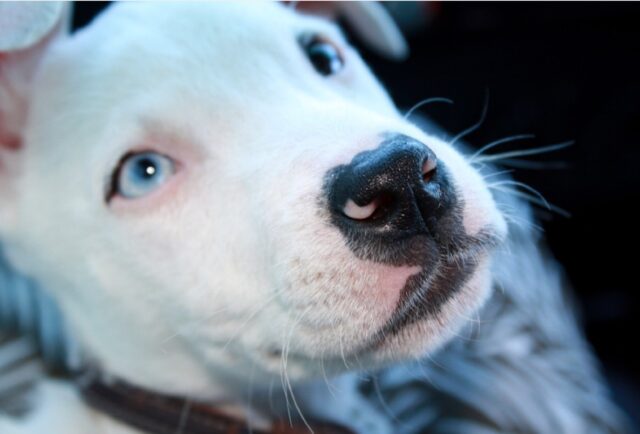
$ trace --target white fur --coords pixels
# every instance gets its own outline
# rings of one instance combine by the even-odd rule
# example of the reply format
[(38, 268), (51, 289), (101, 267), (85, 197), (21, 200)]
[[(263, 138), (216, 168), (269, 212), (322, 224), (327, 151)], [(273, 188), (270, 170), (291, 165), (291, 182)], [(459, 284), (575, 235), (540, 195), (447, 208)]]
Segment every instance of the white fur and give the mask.
[[(270, 385), (290, 382), (303, 412), (352, 424), (361, 432), (391, 433), (391, 425), (382, 418), (371, 426), (373, 411), (356, 397), (353, 376), (339, 377), (344, 371), (379, 366), (433, 351), (457, 331), (487, 298), (491, 284), (489, 256), (459, 294), (445, 304), (438, 315), (414, 324), (376, 350), (358, 355), (359, 347), (379, 330), (391, 316), (406, 278), (420, 270), (413, 267), (394, 267), (356, 259), (318, 204), (325, 171), (380, 143), (381, 132), (403, 133), (425, 142), (449, 168), (464, 204), (464, 228), (471, 236), (488, 227), (504, 236), (507, 227), (480, 175), (447, 143), (428, 135), (402, 118), (380, 85), (333, 24), (272, 4), (116, 4), (80, 33), (50, 43), (21, 99), (29, 111), (19, 131), (24, 148), (2, 153), (0, 235), (12, 265), (39, 280), (54, 295), (87, 354), (109, 373), (146, 388), (239, 406), (249, 412), (246, 391), (254, 388), (257, 408)], [(132, 431), (86, 409), (66, 385), (43, 386), (42, 401), (32, 416), (13, 429), (0, 420), (0, 431), (21, 433), (72, 433), (126, 433)], [(148, 197), (131, 202), (118, 198), (106, 205), (104, 192), (116, 163), (127, 151), (149, 149), (168, 154), (179, 162), (179, 171), (169, 183)], [(320, 32), (338, 43), (346, 55), (346, 70), (327, 79), (316, 74), (296, 42), (301, 32)], [(324, 374), (338, 378), (342, 393), (314, 404), (324, 396)], [(275, 350), (288, 354), (283, 381), (283, 358)]]

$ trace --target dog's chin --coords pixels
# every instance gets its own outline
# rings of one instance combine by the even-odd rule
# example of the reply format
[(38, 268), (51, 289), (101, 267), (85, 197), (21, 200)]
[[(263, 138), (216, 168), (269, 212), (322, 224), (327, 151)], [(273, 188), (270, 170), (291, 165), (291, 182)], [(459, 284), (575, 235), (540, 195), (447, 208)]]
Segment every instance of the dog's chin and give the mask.
[[(463, 285), (434, 311), (425, 310), (428, 314), (418, 314), (419, 310), (414, 310), (414, 314), (420, 317), (399, 319), (394, 312), (389, 312), (389, 320), (382, 325), (374, 326), (367, 332), (368, 336), (346, 350), (339, 338), (335, 340), (336, 330), (326, 329), (328, 346), (313, 352), (300, 350), (294, 339), (285, 349), (280, 348), (262, 349), (251, 354), (252, 363), (261, 368), (265, 374), (278, 377), (286, 370), (289, 381), (296, 382), (335, 376), (350, 371), (369, 371), (382, 368), (391, 364), (421, 357), (428, 353), (432, 353), (459, 333), (460, 329), (471, 320), (478, 309), (485, 303), (491, 293), (489, 262), (489, 257), (479, 261), (474, 272)], [(396, 327), (392, 321), (403, 324)], [(420, 288), (427, 292), (429, 288)], [(350, 327), (347, 323), (342, 327)]]

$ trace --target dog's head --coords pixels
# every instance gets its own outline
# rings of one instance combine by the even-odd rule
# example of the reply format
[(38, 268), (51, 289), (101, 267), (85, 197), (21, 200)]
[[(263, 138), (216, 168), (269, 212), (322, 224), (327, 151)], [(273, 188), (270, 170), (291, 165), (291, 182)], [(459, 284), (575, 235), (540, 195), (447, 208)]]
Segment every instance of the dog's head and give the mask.
[[(14, 265), (40, 279), (55, 295), (86, 348), (110, 371), (158, 386), (162, 377), (182, 378), (179, 387), (167, 380), (166, 388), (188, 387), (222, 374), (241, 382), (252, 371), (252, 382), (280, 375), (284, 359), (289, 376), (297, 379), (420, 355), (449, 337), (488, 296), (490, 249), (507, 231), (483, 179), (451, 144), (428, 135), (403, 118), (367, 67), (333, 24), (275, 4), (117, 4), (71, 38), (48, 36), (37, 44), (0, 57), (0, 156), (0, 236)], [(188, 371), (167, 371), (172, 362)]]

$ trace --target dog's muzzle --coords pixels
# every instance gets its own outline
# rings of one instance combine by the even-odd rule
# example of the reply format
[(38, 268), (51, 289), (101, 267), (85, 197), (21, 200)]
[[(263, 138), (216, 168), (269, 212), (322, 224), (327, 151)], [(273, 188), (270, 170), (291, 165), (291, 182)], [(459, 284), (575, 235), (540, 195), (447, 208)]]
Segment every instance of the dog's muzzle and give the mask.
[(326, 174), (324, 186), (324, 200), (329, 211), (331, 223), (337, 227), (345, 238), (347, 246), (359, 259), (397, 266), (418, 266), (420, 271), (408, 278), (400, 293), (400, 297), (392, 318), (380, 332), (379, 337), (395, 333), (406, 326), (430, 315), (436, 315), (443, 304), (462, 289), (477, 268), (483, 253), (497, 244), (498, 238), (490, 226), (473, 235), (467, 234), (463, 222), (464, 203), (445, 164), (428, 146), (413, 138), (399, 134), (388, 134), (376, 149), (362, 152), (354, 156), (350, 163), (332, 168)]

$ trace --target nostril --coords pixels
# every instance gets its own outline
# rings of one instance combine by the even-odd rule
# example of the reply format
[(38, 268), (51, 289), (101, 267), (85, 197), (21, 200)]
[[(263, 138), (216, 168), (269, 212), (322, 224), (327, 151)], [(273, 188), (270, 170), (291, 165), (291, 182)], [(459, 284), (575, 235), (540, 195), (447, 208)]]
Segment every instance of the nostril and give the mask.
[(431, 181), (431, 180), (435, 174), (437, 166), (437, 162), (435, 158), (428, 158), (424, 162), (422, 166), (422, 176), (423, 182), (427, 183)]
[(348, 217), (355, 220), (365, 220), (371, 217), (375, 212), (378, 207), (378, 201), (375, 199), (368, 204), (363, 206), (357, 205), (352, 199), (348, 199), (343, 209), (343, 213)]
[(353, 200), (349, 198), (342, 210), (343, 214), (347, 217), (353, 220), (364, 221), (376, 221), (383, 218), (387, 215), (391, 213), (395, 205), (394, 194), (387, 192), (381, 192), (377, 197), (367, 204), (363, 206), (356, 204)]

